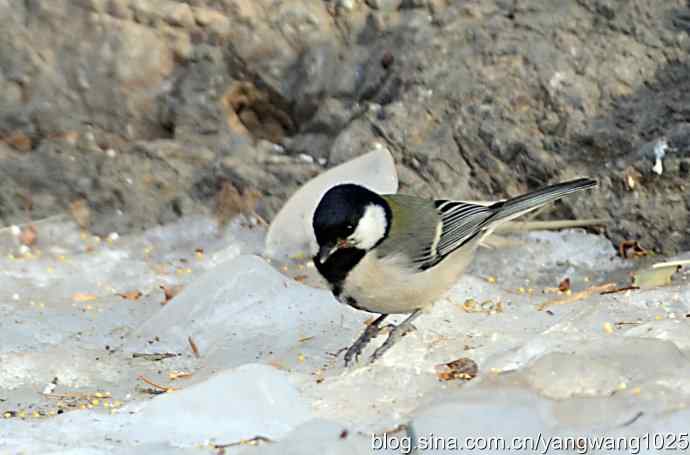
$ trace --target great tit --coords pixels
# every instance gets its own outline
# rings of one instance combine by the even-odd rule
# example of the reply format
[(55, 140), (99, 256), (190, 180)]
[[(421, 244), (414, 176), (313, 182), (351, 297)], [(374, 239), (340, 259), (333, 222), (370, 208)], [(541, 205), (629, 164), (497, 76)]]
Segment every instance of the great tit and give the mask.
[(354, 184), (340, 184), (328, 190), (321, 199), (314, 213), (312, 223), (319, 250), (313, 260), (318, 271), (327, 280), (334, 295), (339, 301), (357, 309), (380, 314), (345, 353), (345, 365), (349, 364), (353, 357), (357, 359), (366, 345), (384, 328), (380, 325), (389, 314), (410, 314), (403, 322), (392, 328), (387, 339), (371, 356), (370, 362), (374, 362), (398, 340), (414, 328), (412, 321), (419, 316), (421, 310), (429, 306), (453, 286), (471, 261), (479, 242), (501, 224), (569, 194), (596, 186), (596, 181), (586, 178), (551, 185), (514, 198), (487, 205), (449, 200), (429, 200), (402, 194), (380, 195), (362, 186)]

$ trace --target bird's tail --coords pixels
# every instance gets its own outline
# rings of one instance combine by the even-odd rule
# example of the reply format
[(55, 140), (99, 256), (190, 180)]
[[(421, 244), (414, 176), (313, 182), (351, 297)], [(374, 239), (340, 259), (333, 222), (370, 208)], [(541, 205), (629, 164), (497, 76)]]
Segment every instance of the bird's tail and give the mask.
[(581, 178), (548, 186), (532, 192), (510, 199), (493, 204), (491, 208), (495, 210), (494, 214), (486, 221), (485, 225), (494, 226), (499, 223), (511, 220), (538, 208), (545, 204), (556, 200), (566, 195), (579, 191), (592, 188), (597, 185), (597, 181), (586, 178)]

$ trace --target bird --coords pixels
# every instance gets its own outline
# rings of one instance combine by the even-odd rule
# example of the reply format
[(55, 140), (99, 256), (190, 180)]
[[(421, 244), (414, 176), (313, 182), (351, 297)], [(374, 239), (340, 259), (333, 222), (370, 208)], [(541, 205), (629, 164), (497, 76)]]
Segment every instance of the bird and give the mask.
[[(346, 367), (353, 360), (358, 361), (363, 349), (386, 328), (390, 328), (388, 337), (371, 355), (368, 362), (373, 363), (409, 332), (415, 329), (413, 321), (455, 285), (473, 258), (480, 241), (492, 233), (497, 226), (570, 194), (595, 187), (597, 182), (587, 177), (554, 184), (516, 197), (484, 205), (465, 201), (442, 199), (427, 199), (405, 194), (380, 194), (356, 183), (344, 183), (333, 186), (323, 194), (313, 214), (312, 225), (318, 248), (313, 260), (316, 269), (326, 281), (337, 300), (353, 308), (378, 315), (346, 351), (344, 358)], [(407, 314), (407, 318), (397, 325), (381, 326), (388, 315)]]

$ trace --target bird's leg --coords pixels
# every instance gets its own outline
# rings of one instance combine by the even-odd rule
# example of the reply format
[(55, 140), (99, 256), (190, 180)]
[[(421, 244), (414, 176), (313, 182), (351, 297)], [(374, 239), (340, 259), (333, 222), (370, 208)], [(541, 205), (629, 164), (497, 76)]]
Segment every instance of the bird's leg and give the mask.
[(385, 342), (378, 348), (375, 351), (369, 359), (370, 364), (374, 362), (378, 359), (393, 346), (396, 342), (415, 329), (414, 325), (411, 323), (421, 314), (422, 310), (418, 309), (412, 313), (402, 322), (393, 328), (389, 334)]
[(347, 351), (344, 357), (345, 362), (345, 366), (348, 366), (353, 357), (357, 360), (362, 351), (372, 339), (376, 337), (382, 329), (380, 325), (388, 315), (386, 314), (381, 314), (380, 316), (370, 323), (359, 337)]

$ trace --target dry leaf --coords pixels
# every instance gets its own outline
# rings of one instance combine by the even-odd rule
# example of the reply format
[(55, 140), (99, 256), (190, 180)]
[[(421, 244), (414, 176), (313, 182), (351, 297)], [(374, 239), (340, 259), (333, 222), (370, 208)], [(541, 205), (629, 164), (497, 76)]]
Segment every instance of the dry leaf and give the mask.
[(469, 298), (471, 299), (466, 299), (462, 306), (462, 309), (466, 312), (473, 312), (477, 311), (475, 309), (478, 304), (478, 303), (475, 299)]
[(83, 229), (87, 229), (90, 224), (90, 209), (88, 203), (85, 199), (78, 199), (70, 202), (69, 209), (71, 214), (79, 226)]
[(622, 258), (626, 259), (631, 257), (633, 258), (645, 256), (649, 255), (649, 251), (645, 249), (640, 245), (638, 241), (634, 240), (624, 240), (619, 245), (619, 253)]
[(33, 223), (22, 228), (19, 236), (19, 240), (22, 244), (30, 247), (36, 243), (37, 237), (37, 230)]
[(117, 295), (125, 299), (134, 301), (139, 299), (142, 295), (142, 292), (137, 290), (133, 290), (135, 291), (131, 291), (123, 293), (118, 293)]
[(74, 294), (73, 293), (72, 299), (76, 302), (83, 302), (92, 301), (97, 299), (97, 295), (91, 294), (78, 292)]
[(639, 171), (631, 166), (626, 168), (624, 172), (624, 180), (627, 187), (630, 191), (634, 190), (638, 185), (642, 177)]
[(469, 358), (460, 358), (449, 363), (437, 365), (435, 368), (438, 379), (442, 381), (447, 381), (459, 379), (464, 380), (470, 380), (477, 376), (478, 372), (478, 367), (475, 361)]
[(168, 374), (169, 379), (172, 380), (187, 378), (192, 376), (192, 373), (183, 371), (173, 371)]
[(565, 292), (571, 289), (571, 283), (570, 278), (566, 277), (559, 283), (559, 287), (558, 288), (560, 292)]
[(7, 136), (0, 138), (0, 142), (3, 142), (14, 148), (19, 151), (23, 152), (27, 152), (31, 151), (32, 147), (32, 141), (27, 135), (20, 131), (14, 131)]
[(161, 305), (165, 305), (172, 299), (181, 291), (183, 287), (179, 285), (175, 286), (168, 287), (164, 285), (160, 285), (159, 287), (163, 290), (165, 299), (161, 304)]

